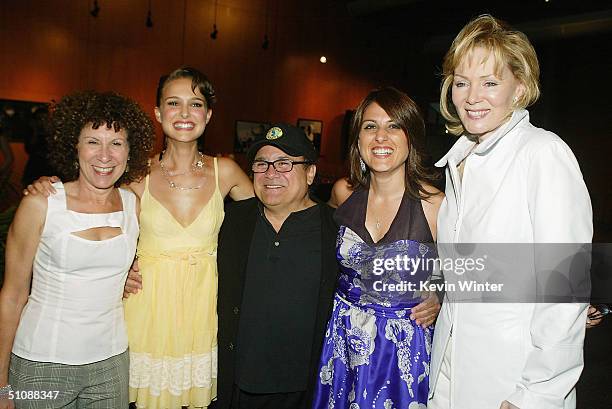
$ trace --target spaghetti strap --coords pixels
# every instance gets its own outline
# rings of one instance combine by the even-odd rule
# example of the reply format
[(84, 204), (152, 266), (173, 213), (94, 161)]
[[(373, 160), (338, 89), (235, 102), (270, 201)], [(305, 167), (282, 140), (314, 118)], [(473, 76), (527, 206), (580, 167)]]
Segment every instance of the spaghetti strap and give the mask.
[(214, 157), (213, 159), (215, 176), (216, 186), (217, 191), (219, 188), (219, 181), (218, 166), (218, 162), (217, 157)]
[(150, 195), (149, 190), (149, 178), (150, 174), (147, 174), (145, 177), (145, 184), (144, 188), (143, 193), (140, 199), (141, 201), (141, 205), (142, 207), (142, 203), (149, 200), (148, 196)]

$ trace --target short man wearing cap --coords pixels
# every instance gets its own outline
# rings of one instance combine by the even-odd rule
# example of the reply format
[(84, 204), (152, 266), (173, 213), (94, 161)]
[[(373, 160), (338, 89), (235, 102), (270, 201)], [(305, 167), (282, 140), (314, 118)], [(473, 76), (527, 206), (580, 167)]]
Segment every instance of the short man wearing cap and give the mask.
[(230, 204), (226, 209), (225, 220), (219, 236), (218, 259), (219, 283), (218, 307), (219, 323), (219, 363), (217, 408), (256, 409), (260, 408), (283, 409), (309, 408), (325, 326), (330, 312), (338, 269), (335, 257), (336, 224), (333, 220), (333, 210), (325, 204), (314, 202), (309, 195), (309, 188), (315, 178), (317, 153), (302, 129), (286, 124), (276, 124), (265, 134), (255, 140), (248, 153), (249, 162), (252, 166), (255, 198)]

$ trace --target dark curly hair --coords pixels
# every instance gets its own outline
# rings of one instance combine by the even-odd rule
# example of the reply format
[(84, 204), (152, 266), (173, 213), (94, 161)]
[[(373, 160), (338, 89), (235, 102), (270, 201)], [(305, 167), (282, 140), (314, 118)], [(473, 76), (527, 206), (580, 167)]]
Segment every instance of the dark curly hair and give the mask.
[(48, 137), (49, 157), (50, 162), (59, 173), (65, 183), (76, 180), (79, 176), (77, 148), (80, 134), (83, 129), (90, 124), (95, 129), (104, 126), (117, 132), (125, 130), (129, 147), (128, 168), (115, 184), (117, 186), (139, 180), (148, 173), (148, 159), (152, 149), (155, 135), (152, 121), (134, 101), (118, 94), (111, 92), (82, 91), (65, 96), (57, 103), (51, 107), (51, 119), (52, 131)]
[(190, 67), (181, 67), (171, 72), (170, 74), (162, 76), (159, 81), (156, 96), (156, 101), (158, 108), (160, 105), (164, 87), (170, 82), (176, 79), (186, 78), (191, 80), (191, 86), (193, 93), (197, 88), (204, 97), (208, 108), (212, 108), (216, 102), (216, 94), (212, 84), (208, 79), (206, 75), (194, 68)]
[(349, 149), (349, 163), (350, 169), (349, 184), (353, 189), (369, 187), (370, 171), (361, 172), (360, 157), (358, 143), (365, 111), (372, 103), (376, 103), (399, 125), (406, 135), (409, 149), (408, 157), (405, 163), (405, 189), (409, 197), (416, 200), (425, 199), (434, 195), (423, 186), (427, 184), (435, 184), (439, 177), (438, 173), (424, 164), (425, 148), (425, 126), (424, 121), (416, 103), (404, 93), (393, 87), (388, 86), (373, 90), (362, 100), (355, 112), (350, 128), (352, 143)]

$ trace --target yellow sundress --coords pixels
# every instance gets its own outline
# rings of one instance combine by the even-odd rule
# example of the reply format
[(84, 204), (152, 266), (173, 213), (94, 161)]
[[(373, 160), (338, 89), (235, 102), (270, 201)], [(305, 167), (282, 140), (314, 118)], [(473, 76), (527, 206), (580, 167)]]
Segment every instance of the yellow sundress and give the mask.
[(219, 189), (217, 162), (215, 157), (214, 162), (216, 188), (210, 199), (190, 226), (183, 227), (163, 205), (148, 192), (149, 176), (145, 181), (145, 189), (141, 200), (140, 235), (137, 252), (143, 287), (138, 294), (130, 296), (125, 302), (125, 318), (128, 336), (130, 359), (129, 393), (131, 402), (136, 402), (138, 408), (157, 409), (180, 409), (182, 405), (194, 408), (206, 407), (217, 394), (217, 267), (216, 260), (218, 233), (224, 217), (223, 199)]

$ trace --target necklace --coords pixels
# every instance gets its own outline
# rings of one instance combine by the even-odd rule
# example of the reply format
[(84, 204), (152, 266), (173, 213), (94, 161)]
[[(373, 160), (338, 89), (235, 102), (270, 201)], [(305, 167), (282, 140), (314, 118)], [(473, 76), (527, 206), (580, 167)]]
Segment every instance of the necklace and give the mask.
[(168, 183), (170, 188), (185, 191), (199, 189), (204, 185), (202, 184), (191, 186), (180, 186), (170, 179), (173, 177), (190, 174), (194, 174), (202, 170), (204, 165), (204, 155), (198, 151), (199, 158), (191, 164), (190, 170), (182, 172), (171, 172), (167, 170), (164, 164), (163, 159), (163, 155), (166, 151), (162, 151), (162, 158), (159, 162), (162, 174)]
[(378, 231), (380, 228), (380, 220), (378, 219), (377, 218), (375, 226)]
[(171, 172), (166, 169), (162, 158), (165, 153), (165, 149), (160, 156), (160, 165), (164, 172), (168, 177), (171, 177), (195, 173), (203, 168), (204, 164), (204, 155), (198, 151), (198, 159), (191, 164), (190, 170), (182, 172)]

